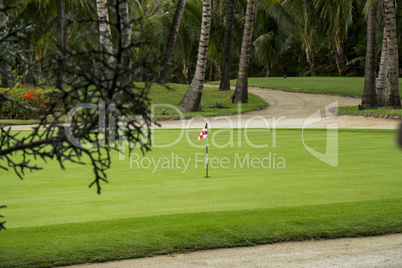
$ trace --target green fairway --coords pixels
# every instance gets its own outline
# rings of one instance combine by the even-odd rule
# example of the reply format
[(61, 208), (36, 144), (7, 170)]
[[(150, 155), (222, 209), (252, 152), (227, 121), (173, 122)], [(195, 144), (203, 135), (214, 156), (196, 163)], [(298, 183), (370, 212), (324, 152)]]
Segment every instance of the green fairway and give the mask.
[[(364, 77), (288, 77), (285, 79), (282, 77), (260, 77), (258, 78), (248, 78), (248, 86), (253, 87), (257, 87), (272, 88), (290, 91), (311, 93), (320, 94), (336, 94), (348, 96), (363, 96), (364, 81)], [(399, 88), (401, 93), (402, 85), (402, 80), (400, 77), (399, 82)], [(231, 80), (231, 85), (236, 85), (236, 80)], [(218, 82), (212, 82), (212, 84), (219, 84), (219, 80)]]
[[(2, 267), (17, 266), (49, 266), (84, 262), (101, 261), (199, 249), (236, 246), (301, 239), (369, 235), (375, 235), (402, 231), (402, 186), (401, 175), (402, 152), (394, 145), (395, 133), (389, 130), (339, 130), (339, 165), (333, 168), (313, 156), (303, 147), (301, 129), (283, 130), (214, 130), (209, 133), (210, 155), (210, 178), (205, 178), (203, 159), (205, 140), (195, 142), (199, 129), (186, 131), (180, 140), (180, 130), (156, 130), (155, 135), (155, 149), (143, 158), (138, 151), (131, 156), (114, 154), (112, 168), (109, 173), (110, 184), (103, 184), (103, 194), (97, 195), (94, 189), (87, 188), (93, 177), (89, 166), (66, 165), (67, 170), (63, 171), (54, 163), (47, 164), (45, 170), (27, 175), (22, 182), (11, 172), (0, 171), (0, 194), (2, 203), (9, 207), (1, 211), (6, 217), (8, 230), (0, 232), (0, 262)], [(319, 152), (325, 153), (326, 130), (304, 130), (304, 142)]]

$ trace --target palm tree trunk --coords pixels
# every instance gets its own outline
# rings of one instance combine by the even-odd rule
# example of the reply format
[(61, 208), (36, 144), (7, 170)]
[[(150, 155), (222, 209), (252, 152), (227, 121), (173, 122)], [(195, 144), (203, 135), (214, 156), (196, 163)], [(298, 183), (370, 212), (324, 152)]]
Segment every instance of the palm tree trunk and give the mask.
[[(116, 56), (115, 58), (116, 64), (122, 64), (123, 68), (118, 78), (121, 87), (130, 86), (132, 80), (131, 69), (130, 44), (131, 41), (132, 25), (129, 18), (128, 0), (119, 0), (117, 4), (118, 13), (117, 20), (118, 25), (117, 30), (119, 37), (116, 46)], [(122, 105), (122, 104), (131, 99), (130, 97), (125, 91), (116, 92), (115, 100), (118, 106)]]
[(316, 71), (314, 59), (315, 57), (314, 48), (312, 45), (312, 41), (310, 37), (309, 36), (305, 36), (305, 44), (306, 48), (305, 49), (307, 61), (309, 63), (310, 71), (311, 76), (318, 76), (317, 72)]
[(68, 23), (64, 25), (64, 48), (66, 51), (69, 47), (69, 44), (71, 28), (69, 23)]
[[(6, 74), (10, 74), (11, 76), (11, 69), (8, 63), (4, 61), (0, 61), (0, 67), (3, 71), (4, 73), (1, 77), (1, 82), (0, 87), (3, 88), (9, 88), (13, 86)], [(0, 24), (4, 23), (6, 19), (6, 16), (4, 11), (0, 11)], [(0, 8), (3, 9), (4, 9), (4, 1), (2, 0), (0, 0)]]
[(335, 35), (334, 40), (336, 51), (335, 58), (339, 76), (345, 76), (345, 69), (344, 71), (345, 64), (345, 60), (343, 44), (341, 29), (340, 27), (341, 27), (339, 22), (337, 22), (337, 27)]
[(219, 90), (224, 91), (230, 90), (231, 58), (232, 35), (232, 29), (234, 13), (234, 0), (227, 0), (226, 13), (225, 31), (223, 56), (222, 65), (222, 72), (220, 85)]
[(401, 108), (401, 102), (399, 94), (399, 72), (398, 61), (399, 63), (398, 52), (397, 40), (396, 31), (396, 8), (394, 4), (394, 0), (383, 0), (385, 15), (385, 22), (387, 31), (388, 45), (389, 74), (389, 93), (387, 102), (386, 106), (396, 109)]
[(251, 45), (252, 33), (254, 13), (254, 0), (247, 0), (247, 8), (245, 22), (245, 26), (243, 36), (241, 51), (240, 55), (239, 68), (237, 82), (235, 90), (233, 102), (236, 103), (248, 103), (248, 75), (249, 57)]
[(179, 110), (184, 112), (197, 111), (201, 102), (202, 92), (204, 82), (208, 51), (210, 30), (211, 26), (211, 0), (203, 0), (203, 6), (201, 28), (201, 33), (200, 37), (196, 68), (194, 76), (188, 90), (179, 105)]
[(161, 72), (160, 77), (163, 82), (168, 83), (170, 82), (171, 76), (171, 70), (170, 65), (172, 61), (176, 42), (179, 29), (182, 16), (183, 13), (185, 8), (186, 0), (179, 0), (176, 9), (171, 26), (168, 38), (166, 45), (166, 49), (163, 62), (165, 65)]
[(5, 8), (4, 4), (4, 0), (0, 0), (0, 10), (1, 8), (0, 15), (0, 24), (2, 24), (5, 20), (6, 19), (5, 14), (3, 10)]
[[(58, 0), (56, 1), (57, 9), (57, 31), (56, 36), (57, 48), (60, 54), (63, 53), (65, 47), (64, 46), (64, 0)], [(56, 88), (60, 89), (62, 88), (63, 78), (62, 79), (64, 66), (63, 65), (63, 60), (61, 59), (61, 55), (58, 55), (58, 65), (59, 65), (56, 71)]]
[(375, 52), (376, 44), (376, 37), (377, 15), (377, 5), (374, 3), (370, 6), (367, 21), (367, 47), (366, 52), (365, 73), (365, 77), (364, 90), (362, 100), (361, 109), (373, 109), (377, 108), (377, 98), (375, 88), (375, 82), (376, 60), (376, 50)]
[(191, 79), (189, 73), (189, 69), (190, 69), (188, 65), (186, 60), (184, 58), (183, 61), (183, 67), (182, 72), (184, 76), (186, 83), (186, 84), (190, 85), (191, 81)]
[(121, 0), (118, 7), (118, 11), (120, 23), (121, 39), (122, 45), (123, 47), (127, 47), (130, 43), (131, 39), (131, 35), (132, 25), (130, 24), (129, 17), (128, 4), (127, 0)]
[[(64, 51), (66, 51), (67, 52), (69, 48), (70, 34), (71, 28), (69, 23), (65, 23), (64, 26), (63, 39), (64, 39), (63, 43), (64, 47)], [(68, 60), (66, 56), (63, 60), (62, 65), (63, 65), (63, 69), (64, 71), (68, 62)]]
[(380, 66), (378, 75), (378, 79), (376, 87), (377, 99), (377, 103), (378, 107), (382, 107), (385, 106), (386, 102), (386, 87), (387, 83), (388, 63), (388, 59), (387, 38), (387, 32), (384, 24), (384, 26), (381, 55)]
[(102, 53), (103, 58), (103, 62), (102, 66), (106, 65), (106, 69), (100, 70), (107, 80), (110, 78), (111, 72), (110, 68), (112, 67), (113, 63), (113, 50), (111, 32), (109, 21), (109, 18), (107, 6), (107, 0), (96, 0), (98, 18), (99, 22), (99, 34), (100, 46)]
[[(128, 69), (130, 69), (131, 63), (131, 61), (129, 53), (129, 48), (131, 40), (132, 24), (131, 22), (130, 24), (129, 13), (128, 4), (127, 0), (124, 0), (119, 3), (118, 10), (120, 25), (121, 44), (123, 44), (119, 47), (122, 48), (121, 54), (121, 61), (122, 65)], [(125, 72), (124, 73), (121, 78), (120, 76), (121, 82), (130, 81), (130, 74)]]

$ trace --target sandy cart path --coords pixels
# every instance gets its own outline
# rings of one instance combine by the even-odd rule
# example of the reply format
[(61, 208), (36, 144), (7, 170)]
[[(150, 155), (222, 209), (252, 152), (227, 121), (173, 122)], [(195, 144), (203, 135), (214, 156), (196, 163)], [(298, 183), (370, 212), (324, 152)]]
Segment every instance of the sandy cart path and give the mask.
[[(358, 116), (337, 116), (331, 112), (330, 108), (341, 106), (356, 106), (361, 103), (361, 98), (348, 97), (316, 94), (308, 94), (261, 88), (249, 88), (250, 92), (256, 94), (269, 103), (269, 106), (264, 109), (243, 114), (208, 118), (209, 126), (213, 128), (236, 128), (240, 127), (253, 128), (332, 128), (347, 128), (356, 129), (360, 128), (371, 129), (396, 129), (399, 123), (398, 120)], [(204, 118), (195, 118), (187, 120), (179, 120), (161, 121), (162, 128), (200, 128), (206, 119)]]
[(402, 267), (401, 255), (402, 245), (402, 234), (373, 237), (336, 239), (332, 240), (293, 242), (279, 243), (252, 247), (223, 249), (202, 251), (185, 254), (177, 254), (113, 262), (70, 266), (77, 268), (100, 268), (113, 267), (117, 268), (130, 267), (158, 267), (169, 268), (184, 267), (188, 268), (197, 267), (240, 267), (332, 267), (359, 267), (363, 268), (374, 267)]
[[(242, 127), (251, 128), (342, 128), (358, 129), (360, 128), (369, 129), (396, 129), (400, 121), (391, 119), (382, 119), (370, 117), (356, 116), (336, 116), (330, 110), (331, 107), (342, 106), (351, 106), (361, 104), (361, 99), (359, 98), (337, 96), (316, 94), (308, 94), (261, 88), (250, 88), (249, 91), (259, 96), (269, 103), (269, 106), (264, 109), (236, 115), (205, 118), (195, 118), (184, 120), (177, 120), (159, 121), (161, 128), (201, 128), (205, 121), (209, 122), (209, 128), (238, 128)], [(12, 130), (22, 130), (31, 129), (33, 126), (13, 126)]]

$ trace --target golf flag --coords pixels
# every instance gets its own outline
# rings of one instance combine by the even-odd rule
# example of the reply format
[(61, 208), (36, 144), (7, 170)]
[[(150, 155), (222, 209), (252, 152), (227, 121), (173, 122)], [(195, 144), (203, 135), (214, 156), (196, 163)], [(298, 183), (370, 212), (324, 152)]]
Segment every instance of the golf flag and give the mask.
[(203, 138), (207, 138), (207, 123), (199, 135), (197, 139), (197, 141), (203, 139)]
[(207, 132), (208, 126), (207, 122), (205, 126), (202, 130), (197, 139), (197, 141), (205, 138), (206, 140), (206, 174), (205, 178), (209, 178), (208, 173), (208, 145)]

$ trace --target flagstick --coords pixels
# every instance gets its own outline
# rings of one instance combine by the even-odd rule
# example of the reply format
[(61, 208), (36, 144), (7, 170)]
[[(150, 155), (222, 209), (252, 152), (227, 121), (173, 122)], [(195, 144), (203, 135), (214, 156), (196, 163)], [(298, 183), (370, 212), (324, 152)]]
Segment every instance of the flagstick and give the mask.
[(209, 178), (208, 173), (208, 134), (206, 137), (206, 174), (205, 178)]

